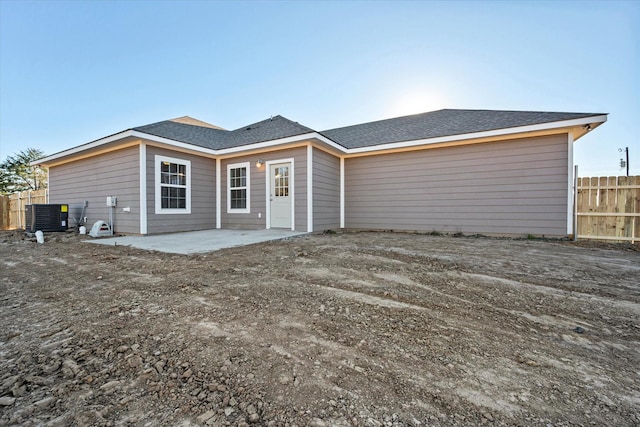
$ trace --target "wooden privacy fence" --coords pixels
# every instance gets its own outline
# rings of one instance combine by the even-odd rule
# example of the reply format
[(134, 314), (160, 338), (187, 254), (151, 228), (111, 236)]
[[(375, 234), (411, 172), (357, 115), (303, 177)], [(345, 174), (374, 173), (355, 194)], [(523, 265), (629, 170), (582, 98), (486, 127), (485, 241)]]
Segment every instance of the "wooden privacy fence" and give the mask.
[(10, 220), (9, 217), (10, 201), (8, 196), (4, 196), (0, 195), (0, 230), (4, 230), (9, 228), (9, 224)]
[(0, 225), (2, 229), (25, 229), (25, 206), (28, 204), (44, 204), (48, 203), (48, 189), (42, 189), (44, 190), (26, 191), (12, 194), (8, 196), (0, 196), (0, 208), (2, 211), (0, 216), (1, 220)]
[(577, 238), (582, 239), (597, 239), (621, 241), (640, 242), (640, 176), (629, 177), (622, 176), (618, 177), (603, 177), (577, 178)]

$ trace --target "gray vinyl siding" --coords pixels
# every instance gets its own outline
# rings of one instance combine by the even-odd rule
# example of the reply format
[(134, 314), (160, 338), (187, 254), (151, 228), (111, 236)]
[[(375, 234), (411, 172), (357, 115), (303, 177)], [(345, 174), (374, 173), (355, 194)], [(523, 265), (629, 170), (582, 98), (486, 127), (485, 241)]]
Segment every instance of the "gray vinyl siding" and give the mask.
[(307, 148), (305, 147), (294, 150), (295, 164), (295, 230), (304, 232), (308, 230), (307, 213), (308, 212), (307, 207), (308, 196), (307, 187)]
[[(215, 189), (215, 159), (193, 155), (152, 146), (147, 146), (146, 161), (147, 211), (147, 230), (148, 234), (210, 229), (214, 229), (216, 224)], [(191, 214), (155, 214), (155, 155), (160, 155), (191, 161)]]
[[(270, 161), (293, 158), (294, 178), (295, 230), (300, 231), (307, 231), (307, 175), (306, 147), (295, 148), (261, 153), (225, 159), (221, 161), (221, 227), (227, 229), (266, 229), (266, 185), (265, 180), (267, 168), (266, 164), (258, 169), (255, 164), (258, 159)], [(250, 213), (227, 213), (227, 165), (248, 162), (250, 170)]]
[(330, 229), (336, 229), (340, 227), (340, 159), (324, 151), (314, 148), (313, 151), (313, 231), (320, 231)]
[(357, 229), (382, 229), (473, 233), (564, 236), (567, 231), (568, 163), (568, 136), (560, 135), (451, 147), (345, 159), (345, 227)]
[[(114, 231), (120, 233), (139, 233), (140, 206), (139, 201), (139, 150), (137, 146), (122, 149), (52, 167), (49, 170), (49, 185), (50, 203), (56, 204), (61, 203), (69, 204), (70, 226), (77, 226), (77, 221), (82, 213), (83, 202), (88, 200), (88, 205), (85, 213), (88, 230), (98, 220), (109, 221), (109, 209), (106, 205), (106, 196), (117, 196), (117, 207), (113, 210), (114, 222)], [(123, 212), (124, 207), (129, 207), (130, 212)]]

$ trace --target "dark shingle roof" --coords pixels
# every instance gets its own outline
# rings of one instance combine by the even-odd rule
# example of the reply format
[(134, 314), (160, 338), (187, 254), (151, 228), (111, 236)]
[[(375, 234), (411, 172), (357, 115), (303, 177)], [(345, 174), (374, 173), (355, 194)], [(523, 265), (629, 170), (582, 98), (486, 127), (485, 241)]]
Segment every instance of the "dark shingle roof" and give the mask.
[(278, 115), (268, 119), (230, 131), (179, 123), (172, 121), (164, 121), (134, 128), (133, 130), (215, 150), (229, 148), (278, 139), (314, 132), (314, 130), (304, 126)]
[(279, 115), (269, 119), (258, 122), (229, 132), (225, 145), (219, 148), (227, 148), (241, 146), (261, 142), (273, 140), (315, 132), (316, 131)]
[(176, 122), (168, 120), (134, 128), (133, 130), (173, 140), (187, 143), (207, 148), (214, 149), (218, 148), (216, 142), (224, 138), (228, 131), (186, 124)]
[(596, 116), (602, 114), (581, 113), (479, 110), (462, 110), (445, 109), (436, 111), (378, 121), (322, 131), (323, 135), (346, 148), (358, 148), (398, 142), (466, 134), (494, 130)]
[[(469, 134), (480, 132), (534, 125), (607, 115), (603, 113), (578, 113), (478, 110), (459, 110), (446, 109), (436, 111), (327, 130), (319, 133), (347, 149), (354, 149), (401, 142)], [(198, 120), (188, 117), (164, 121), (129, 129), (140, 132), (214, 150), (238, 147), (317, 132), (312, 129), (278, 115), (268, 119), (230, 131), (205, 123), (207, 126), (197, 124)], [(87, 149), (112, 137), (119, 136), (122, 132), (40, 159), (41, 164)], [(593, 122), (599, 124), (605, 120), (598, 119)]]
[[(366, 147), (399, 142), (450, 136), (576, 119), (602, 115), (594, 113), (574, 113), (517, 111), (475, 110), (444, 109), (436, 111), (372, 122), (322, 131), (321, 134), (347, 149)], [(315, 132), (314, 130), (278, 115), (268, 119), (230, 131), (181, 123), (169, 120), (134, 128), (137, 131), (203, 147), (216, 150), (242, 146)]]

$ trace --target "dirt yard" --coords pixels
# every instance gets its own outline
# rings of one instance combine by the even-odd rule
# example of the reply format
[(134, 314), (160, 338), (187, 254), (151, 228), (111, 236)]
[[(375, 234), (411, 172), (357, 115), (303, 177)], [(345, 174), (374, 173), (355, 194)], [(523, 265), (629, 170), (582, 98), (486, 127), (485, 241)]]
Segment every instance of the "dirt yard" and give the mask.
[(0, 239), (0, 425), (93, 426), (155, 425), (440, 426), (515, 425), (538, 426), (601, 425), (640, 426), (640, 252), (634, 246), (385, 233), (353, 233), (313, 235), (199, 255), (183, 256), (83, 243), (73, 233), (47, 235), (43, 246), (19, 233), (3, 233)]

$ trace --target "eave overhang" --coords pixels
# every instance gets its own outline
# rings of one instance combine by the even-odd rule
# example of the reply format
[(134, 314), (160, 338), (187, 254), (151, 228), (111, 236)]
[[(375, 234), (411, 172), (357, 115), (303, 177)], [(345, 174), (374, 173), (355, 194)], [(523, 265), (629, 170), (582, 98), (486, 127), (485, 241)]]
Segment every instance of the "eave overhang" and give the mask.
[(463, 145), (518, 138), (565, 133), (571, 133), (575, 141), (608, 120), (606, 114), (577, 119), (560, 121), (479, 132), (397, 142), (354, 148), (346, 148), (318, 132), (313, 132), (282, 138), (223, 149), (212, 149), (184, 142), (145, 133), (131, 129), (118, 133), (33, 161), (31, 165), (40, 165), (50, 167), (126, 147), (145, 143), (214, 158), (224, 158), (261, 151), (269, 151), (294, 146), (312, 144), (325, 148), (341, 157), (354, 157), (398, 151), (405, 151), (444, 146)]

